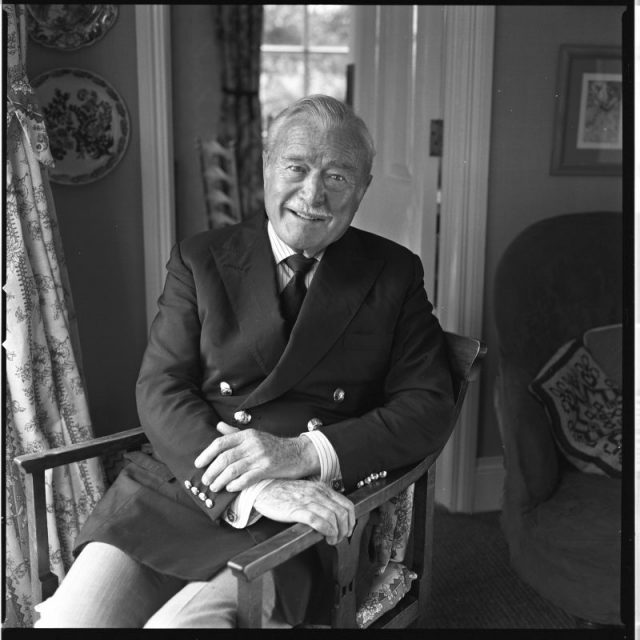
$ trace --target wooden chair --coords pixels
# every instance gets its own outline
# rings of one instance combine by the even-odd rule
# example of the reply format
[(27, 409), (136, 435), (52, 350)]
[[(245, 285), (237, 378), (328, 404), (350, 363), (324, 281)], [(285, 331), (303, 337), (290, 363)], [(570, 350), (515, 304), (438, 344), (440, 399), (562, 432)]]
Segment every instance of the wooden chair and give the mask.
[[(348, 495), (355, 505), (357, 523), (351, 538), (333, 547), (324, 543), (322, 536), (306, 525), (294, 524), (278, 534), (230, 560), (228, 564), (238, 579), (239, 601), (238, 627), (259, 628), (261, 624), (262, 581), (265, 573), (299, 553), (320, 542), (324, 553), (332, 555), (334, 600), (331, 613), (331, 627), (336, 628), (356, 628), (356, 601), (355, 578), (362, 535), (372, 511), (414, 483), (413, 529), (410, 542), (411, 569), (418, 575), (407, 595), (392, 609), (376, 620), (369, 628), (403, 628), (419, 622), (426, 609), (430, 591), (435, 477), (435, 466), (439, 450), (417, 464), (390, 473), (385, 477)], [(57, 587), (57, 577), (50, 571), (45, 493), (45, 470), (89, 458), (138, 448), (148, 441), (141, 427), (116, 434), (35, 454), (17, 456), (15, 462), (24, 474), (28, 508), (27, 512), (30, 541), (31, 579), (34, 605), (52, 595)], [(478, 340), (446, 332), (453, 378), (456, 404), (450, 430), (455, 426), (469, 384), (476, 376), (486, 351), (485, 345)]]
[(234, 140), (224, 144), (214, 138), (209, 139), (198, 139), (197, 144), (199, 152), (208, 222), (209, 229), (219, 228), (240, 222), (242, 217), (238, 185)]

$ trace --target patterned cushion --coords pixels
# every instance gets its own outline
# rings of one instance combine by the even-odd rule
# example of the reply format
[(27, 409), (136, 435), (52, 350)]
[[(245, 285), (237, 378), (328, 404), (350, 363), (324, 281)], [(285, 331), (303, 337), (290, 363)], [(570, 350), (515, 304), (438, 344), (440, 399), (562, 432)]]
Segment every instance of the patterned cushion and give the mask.
[(358, 608), (356, 615), (356, 620), (359, 628), (366, 628), (387, 611), (393, 608), (406, 594), (410, 590), (413, 580), (418, 576), (402, 564), (390, 561), (383, 573), (375, 578), (368, 595)]
[(598, 364), (581, 340), (573, 340), (561, 347), (530, 384), (530, 390), (542, 403), (550, 419), (555, 440), (565, 457), (581, 471), (616, 477), (621, 477), (622, 407), (622, 395)]

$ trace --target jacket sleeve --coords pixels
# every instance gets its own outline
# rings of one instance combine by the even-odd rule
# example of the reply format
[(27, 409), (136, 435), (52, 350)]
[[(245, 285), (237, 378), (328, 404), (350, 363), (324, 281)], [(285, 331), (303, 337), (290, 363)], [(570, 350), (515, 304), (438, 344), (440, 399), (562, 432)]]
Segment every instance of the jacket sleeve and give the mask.
[(159, 310), (152, 324), (148, 344), (143, 359), (136, 389), (137, 408), (141, 423), (157, 455), (170, 469), (184, 488), (209, 517), (216, 519), (237, 494), (224, 491), (214, 494), (200, 482), (204, 469), (195, 469), (194, 460), (220, 433), (215, 429), (220, 418), (214, 409), (204, 399), (200, 391), (202, 378), (200, 350), (200, 322), (193, 275), (181, 256), (180, 245), (173, 248), (167, 267), (168, 272), (163, 292), (159, 300)]
[(417, 462), (445, 445), (452, 429), (451, 421), (454, 405), (451, 374), (444, 335), (424, 289), (422, 265), (418, 257), (414, 255), (413, 270), (393, 333), (390, 362), (378, 406), (360, 416), (340, 421), (321, 428), (337, 452), (345, 490), (350, 492), (359, 481), (376, 472), (387, 471)]

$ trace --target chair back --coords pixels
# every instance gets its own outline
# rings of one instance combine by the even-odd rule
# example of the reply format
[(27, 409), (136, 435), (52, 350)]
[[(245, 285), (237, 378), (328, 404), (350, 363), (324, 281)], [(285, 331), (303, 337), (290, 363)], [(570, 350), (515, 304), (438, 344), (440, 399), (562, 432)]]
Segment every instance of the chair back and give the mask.
[(445, 337), (448, 349), (450, 365), (452, 373), (454, 395), (456, 402), (453, 422), (455, 426), (464, 401), (469, 383), (477, 377), (482, 361), (487, 351), (486, 345), (479, 340), (449, 332), (445, 332)]
[(512, 241), (501, 258), (496, 271), (493, 303), (498, 339), (499, 355), (534, 375), (560, 346), (591, 328), (620, 322), (622, 317), (622, 288), (623, 284), (622, 253), (622, 214), (614, 212), (590, 212), (565, 214), (545, 219), (529, 226)]

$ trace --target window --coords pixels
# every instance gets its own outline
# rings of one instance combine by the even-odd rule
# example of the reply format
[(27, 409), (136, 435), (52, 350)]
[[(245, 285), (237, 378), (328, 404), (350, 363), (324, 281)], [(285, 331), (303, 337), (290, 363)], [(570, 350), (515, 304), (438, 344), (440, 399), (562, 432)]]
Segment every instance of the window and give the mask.
[(273, 118), (286, 106), (297, 99), (309, 94), (323, 93), (345, 101), (347, 64), (349, 60), (349, 41), (351, 13), (349, 5), (264, 5), (264, 25), (261, 55), (260, 93), (264, 128), (265, 132)]

